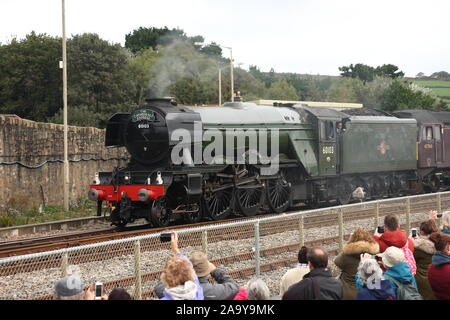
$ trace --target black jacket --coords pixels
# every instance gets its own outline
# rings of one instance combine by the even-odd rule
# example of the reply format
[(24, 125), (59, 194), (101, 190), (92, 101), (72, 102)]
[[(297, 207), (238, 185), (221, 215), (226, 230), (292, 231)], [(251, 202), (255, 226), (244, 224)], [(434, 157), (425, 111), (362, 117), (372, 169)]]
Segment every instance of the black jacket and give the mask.
[(281, 300), (342, 300), (343, 296), (343, 290), (341, 282), (332, 276), (330, 272), (327, 268), (316, 268), (304, 276), (303, 280), (289, 287), (289, 288), (284, 294)]

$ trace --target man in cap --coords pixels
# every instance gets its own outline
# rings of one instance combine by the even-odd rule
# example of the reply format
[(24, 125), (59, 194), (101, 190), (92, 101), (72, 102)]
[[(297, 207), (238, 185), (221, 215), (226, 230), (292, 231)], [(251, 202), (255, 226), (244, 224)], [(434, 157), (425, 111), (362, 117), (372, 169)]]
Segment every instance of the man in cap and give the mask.
[(391, 246), (386, 249), (383, 253), (377, 254), (378, 257), (381, 257), (382, 264), (386, 270), (384, 274), (384, 278), (390, 281), (391, 286), (396, 294), (398, 287), (393, 278), (397, 281), (402, 284), (411, 285), (417, 289), (417, 285), (415, 279), (411, 272), (410, 268), (406, 262), (405, 256), (403, 251), (397, 247)]
[[(202, 252), (196, 251), (191, 255), (190, 260), (197, 275), (199, 283), (203, 289), (204, 300), (231, 300), (239, 291), (239, 285), (223, 270), (218, 268), (208, 260), (206, 255)], [(164, 288), (164, 283), (158, 282), (154, 289), (156, 296), (160, 298), (163, 296)], [(214, 284), (209, 282), (209, 274), (215, 280)]]
[(70, 275), (58, 280), (55, 284), (54, 291), (54, 295), (53, 300), (84, 300), (85, 296), (83, 289), (84, 285), (79, 276), (75, 275)]
[[(190, 259), (204, 292), (204, 300), (231, 300), (239, 291), (239, 286), (232, 277), (226, 274), (224, 270), (218, 268), (208, 260), (206, 255), (202, 252), (198, 251), (193, 253)], [(209, 275), (217, 282), (214, 284), (210, 283), (208, 279)]]

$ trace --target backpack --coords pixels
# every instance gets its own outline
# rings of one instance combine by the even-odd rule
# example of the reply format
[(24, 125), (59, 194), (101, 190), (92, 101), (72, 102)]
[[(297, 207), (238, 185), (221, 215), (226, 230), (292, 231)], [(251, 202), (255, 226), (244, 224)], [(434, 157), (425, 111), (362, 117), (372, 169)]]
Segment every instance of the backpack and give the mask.
[(398, 300), (423, 300), (422, 296), (419, 293), (416, 287), (415, 288), (410, 280), (406, 283), (402, 283), (398, 281), (392, 277), (388, 275), (383, 275), (386, 277), (384, 278), (388, 278), (391, 280), (395, 283), (397, 287), (396, 298)]
[(404, 247), (401, 248), (401, 249), (404, 253), (405, 257), (405, 261), (408, 265), (410, 269), (413, 276), (416, 275), (416, 262), (413, 254), (408, 245), (409, 242), (408, 239)]

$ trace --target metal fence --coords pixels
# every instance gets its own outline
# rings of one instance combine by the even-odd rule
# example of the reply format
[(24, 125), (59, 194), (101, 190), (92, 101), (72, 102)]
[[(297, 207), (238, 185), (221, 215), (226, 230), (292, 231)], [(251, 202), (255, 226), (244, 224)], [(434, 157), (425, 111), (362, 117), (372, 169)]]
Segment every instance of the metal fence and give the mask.
[[(198, 250), (207, 253), (209, 260), (218, 266), (225, 268), (230, 275), (242, 281), (253, 276), (262, 277), (276, 270), (292, 267), (296, 263), (298, 250), (301, 245), (319, 245), (327, 249), (332, 255), (342, 248), (350, 233), (359, 227), (372, 232), (383, 220), (384, 215), (394, 213), (398, 215), (403, 229), (409, 232), (410, 228), (427, 219), (429, 210), (434, 209), (440, 212), (450, 207), (450, 192), (441, 193), (382, 200), (314, 210), (303, 211), (231, 223), (223, 222), (208, 226), (178, 230), (180, 250), (188, 256)], [(85, 284), (103, 281), (106, 293), (117, 287), (125, 288), (137, 299), (154, 299), (152, 289), (159, 279), (166, 260), (171, 256), (170, 243), (161, 243), (157, 233), (141, 236), (28, 255), (0, 259), (0, 299), (51, 299), (54, 282), (69, 272), (79, 272)], [(273, 295), (277, 294), (276, 289), (271, 288)]]

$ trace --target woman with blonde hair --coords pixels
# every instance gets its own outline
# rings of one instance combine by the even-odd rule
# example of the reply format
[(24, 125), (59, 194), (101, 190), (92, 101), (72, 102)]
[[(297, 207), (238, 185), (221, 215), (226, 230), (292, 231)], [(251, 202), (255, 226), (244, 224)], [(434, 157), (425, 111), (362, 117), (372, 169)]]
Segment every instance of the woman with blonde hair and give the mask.
[(174, 254), (166, 263), (161, 276), (161, 280), (165, 287), (162, 300), (204, 300), (203, 290), (198, 280), (198, 278), (189, 259), (181, 253), (178, 247), (178, 236), (174, 231), (171, 237), (171, 243), (172, 251)]
[(334, 260), (335, 265), (341, 269), (340, 280), (343, 286), (344, 293), (343, 300), (355, 300), (357, 294), (357, 290), (355, 284), (355, 277), (360, 261), (361, 254), (366, 253), (373, 255), (379, 253), (379, 245), (373, 238), (369, 232), (362, 229), (357, 229), (352, 234), (348, 242), (344, 247), (341, 253)]

